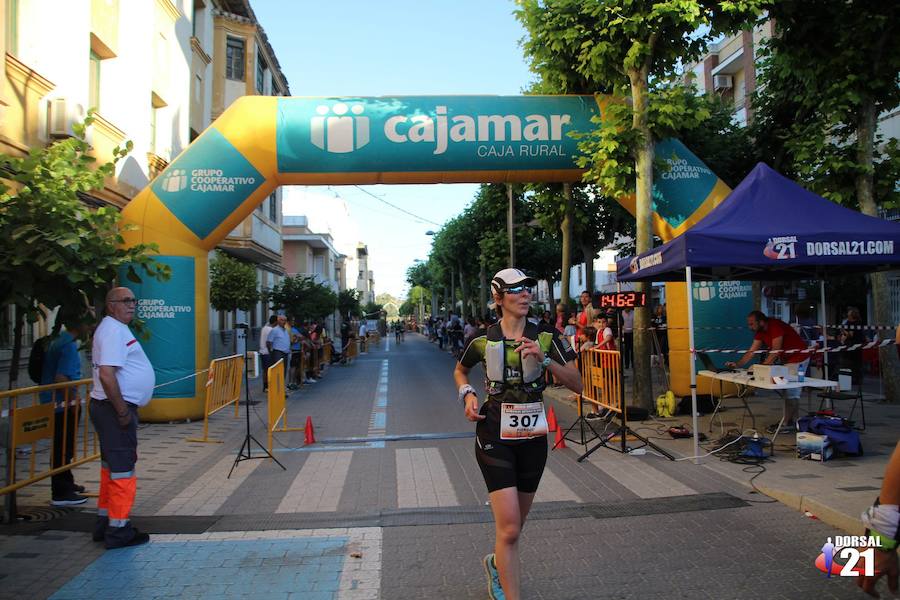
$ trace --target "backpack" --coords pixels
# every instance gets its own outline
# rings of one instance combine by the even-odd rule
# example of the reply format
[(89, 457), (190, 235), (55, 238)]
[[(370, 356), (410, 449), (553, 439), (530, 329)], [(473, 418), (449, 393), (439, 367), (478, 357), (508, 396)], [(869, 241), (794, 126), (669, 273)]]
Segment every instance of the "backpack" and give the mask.
[(27, 368), (29, 376), (35, 384), (40, 385), (42, 377), (43, 368), (47, 351), (49, 348), (52, 338), (51, 334), (40, 338), (35, 341), (32, 346)]

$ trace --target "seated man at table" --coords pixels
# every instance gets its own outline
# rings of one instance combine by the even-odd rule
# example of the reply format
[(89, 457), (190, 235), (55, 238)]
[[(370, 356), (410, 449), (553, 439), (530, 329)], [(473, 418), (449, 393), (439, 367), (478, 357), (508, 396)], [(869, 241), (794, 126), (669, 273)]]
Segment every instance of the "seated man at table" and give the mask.
[[(798, 371), (806, 371), (809, 363), (809, 354), (797, 350), (806, 350), (807, 346), (793, 328), (782, 320), (768, 317), (760, 311), (752, 311), (747, 318), (748, 328), (755, 333), (751, 347), (738, 361), (725, 363), (727, 368), (739, 368), (751, 361), (757, 352), (764, 346), (770, 351), (762, 364), (797, 364)], [(796, 422), (798, 417), (801, 388), (786, 389), (784, 404), (784, 422), (780, 432), (789, 433), (796, 431)], [(773, 424), (767, 430), (770, 434), (775, 432), (778, 424)]]

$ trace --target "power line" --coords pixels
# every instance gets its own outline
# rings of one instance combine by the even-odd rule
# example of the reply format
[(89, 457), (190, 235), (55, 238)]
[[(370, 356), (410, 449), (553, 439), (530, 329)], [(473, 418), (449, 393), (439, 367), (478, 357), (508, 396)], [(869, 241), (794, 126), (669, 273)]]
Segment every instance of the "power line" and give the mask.
[(387, 201), (379, 197), (358, 185), (354, 185), (355, 188), (377, 200), (397, 210), (415, 218), (420, 221), (440, 227), (440, 224), (415, 214)]

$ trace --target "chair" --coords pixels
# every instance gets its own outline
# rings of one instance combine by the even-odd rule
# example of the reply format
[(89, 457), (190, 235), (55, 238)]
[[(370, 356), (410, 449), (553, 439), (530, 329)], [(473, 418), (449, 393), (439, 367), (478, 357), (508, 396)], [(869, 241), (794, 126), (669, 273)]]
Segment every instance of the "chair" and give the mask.
[(857, 370), (858, 378), (856, 379), (858, 382), (855, 391), (852, 382), (847, 391), (838, 391), (826, 390), (817, 394), (820, 399), (819, 411), (825, 409), (826, 402), (833, 406), (835, 401), (853, 401), (847, 420), (852, 421), (858, 403), (861, 413), (861, 427), (854, 425), (854, 428), (860, 431), (865, 431), (866, 427), (864, 405), (862, 387), (863, 389), (862, 373)]

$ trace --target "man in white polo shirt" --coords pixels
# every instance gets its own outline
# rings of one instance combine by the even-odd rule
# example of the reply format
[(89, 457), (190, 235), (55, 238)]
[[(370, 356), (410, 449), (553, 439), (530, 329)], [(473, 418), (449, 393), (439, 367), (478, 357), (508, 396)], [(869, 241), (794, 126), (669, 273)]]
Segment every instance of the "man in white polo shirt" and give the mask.
[(155, 373), (140, 344), (128, 326), (135, 314), (136, 300), (132, 290), (117, 286), (106, 295), (106, 315), (94, 333), (92, 352), (93, 387), (91, 394), (90, 417), (99, 438), (101, 453), (101, 478), (98, 502), (98, 516), (93, 535), (94, 541), (104, 541), (107, 549), (138, 545), (149, 541), (149, 535), (139, 531), (130, 524), (129, 516), (135, 500), (137, 483), (136, 477), (138, 408), (150, 402), (155, 384)]

